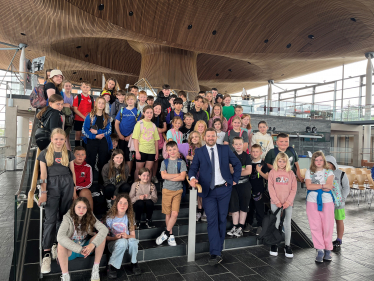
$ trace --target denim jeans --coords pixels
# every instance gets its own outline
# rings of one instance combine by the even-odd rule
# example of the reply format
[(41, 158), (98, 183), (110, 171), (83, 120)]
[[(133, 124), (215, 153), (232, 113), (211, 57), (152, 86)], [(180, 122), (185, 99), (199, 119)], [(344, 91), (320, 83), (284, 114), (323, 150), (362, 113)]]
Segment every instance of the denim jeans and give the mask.
[(108, 263), (117, 269), (120, 269), (125, 251), (128, 249), (131, 257), (131, 262), (133, 263), (137, 263), (137, 259), (138, 247), (139, 240), (134, 238), (132, 238), (126, 239), (122, 238), (114, 241), (110, 241), (108, 244), (108, 248), (109, 250), (112, 254)]

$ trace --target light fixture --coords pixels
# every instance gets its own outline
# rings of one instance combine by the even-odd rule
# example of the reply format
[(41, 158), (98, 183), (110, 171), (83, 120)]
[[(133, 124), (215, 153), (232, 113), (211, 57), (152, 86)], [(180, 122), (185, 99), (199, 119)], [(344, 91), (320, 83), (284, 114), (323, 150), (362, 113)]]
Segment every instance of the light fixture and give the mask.
[(276, 127), (273, 127), (273, 131), (277, 130), (276, 129)]
[(317, 133), (317, 128), (315, 127), (313, 127), (312, 130), (313, 133)]
[(82, 78), (78, 79), (81, 80), (82, 80)]
[(232, 69), (228, 69), (229, 72), (232, 72)]
[(308, 126), (306, 128), (306, 133), (310, 133), (311, 132), (311, 128), (312, 127)]
[(26, 36), (26, 34), (24, 33), (19, 33), (23, 36)]
[(290, 48), (291, 47), (291, 43), (289, 43), (286, 47), (286, 48)]
[(217, 33), (217, 31), (215, 29), (212, 33), (212, 35), (216, 35)]
[(351, 21), (356, 22), (356, 19), (352, 17), (353, 18), (350, 18)]
[(97, 79), (94, 79), (95, 82)]
[(315, 38), (314, 35), (308, 35), (309, 40), (310, 39), (314, 39)]
[(133, 16), (134, 12), (133, 14), (133, 11), (130, 11), (129, 14), (129, 16)]
[(265, 44), (269, 42), (269, 40), (267, 39), (265, 40), (264, 41)]
[(87, 53), (85, 56), (86, 58), (90, 56), (88, 55)]
[(217, 78), (219, 75), (217, 72), (216, 74)]
[(188, 27), (187, 27), (189, 30), (192, 29), (192, 25), (190, 25), (192, 24), (188, 25)]
[(248, 62), (248, 64), (251, 64), (251, 62)]
[(75, 47), (78, 49), (82, 47), (80, 46)]
[(98, 7), (98, 8), (100, 11), (104, 10), (104, 4), (100, 4)]
[(75, 72), (74, 70), (73, 74), (77, 74), (76, 70)]
[(268, 130), (271, 131), (272, 131), (272, 127), (269, 127)]

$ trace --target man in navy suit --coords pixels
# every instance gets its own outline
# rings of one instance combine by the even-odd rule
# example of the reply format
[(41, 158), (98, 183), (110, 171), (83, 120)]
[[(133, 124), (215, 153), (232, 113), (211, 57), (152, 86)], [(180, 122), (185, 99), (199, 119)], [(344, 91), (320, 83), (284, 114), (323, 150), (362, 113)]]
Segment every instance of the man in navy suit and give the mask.
[[(240, 179), (242, 167), (240, 162), (231, 150), (228, 145), (216, 145), (217, 133), (213, 128), (209, 128), (206, 132), (205, 137), (206, 145), (196, 150), (188, 175), (190, 178), (190, 185), (195, 188), (198, 181), (195, 177), (199, 171), (199, 182), (202, 187), (202, 193), (198, 195), (203, 198), (203, 206), (207, 216), (208, 226), (208, 234), (210, 246), (210, 256), (209, 264), (214, 265), (222, 261), (222, 252), (226, 231), (226, 219), (228, 211), (232, 188)], [(230, 173), (229, 163), (234, 167), (234, 174)]]

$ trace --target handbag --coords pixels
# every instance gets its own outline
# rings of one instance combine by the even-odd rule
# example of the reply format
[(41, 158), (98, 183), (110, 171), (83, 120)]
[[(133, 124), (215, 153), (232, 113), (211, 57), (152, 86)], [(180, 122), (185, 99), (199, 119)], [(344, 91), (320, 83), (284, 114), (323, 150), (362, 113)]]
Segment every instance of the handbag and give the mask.
[[(268, 214), (264, 216), (262, 224), (262, 230), (258, 238), (264, 241), (262, 242), (266, 245), (275, 245), (280, 243), (283, 239), (282, 230), (285, 214), (285, 213), (282, 207), (277, 209), (274, 213), (270, 210), (269, 210)], [(283, 211), (280, 217), (280, 223), (278, 227), (278, 228), (275, 226), (277, 218), (276, 217), (279, 211), (281, 211), (282, 209)]]

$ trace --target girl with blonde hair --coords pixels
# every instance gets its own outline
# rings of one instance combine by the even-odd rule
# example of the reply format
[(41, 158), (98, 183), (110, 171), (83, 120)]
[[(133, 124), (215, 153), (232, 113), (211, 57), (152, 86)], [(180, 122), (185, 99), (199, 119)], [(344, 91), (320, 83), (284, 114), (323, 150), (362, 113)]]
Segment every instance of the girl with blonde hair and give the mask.
[(204, 142), (205, 134), (205, 133), (207, 129), (207, 125), (205, 121), (204, 120), (200, 120), (196, 122), (194, 129), (194, 131), (197, 131), (201, 136), (202, 142), (202, 146), (205, 145), (205, 140)]

